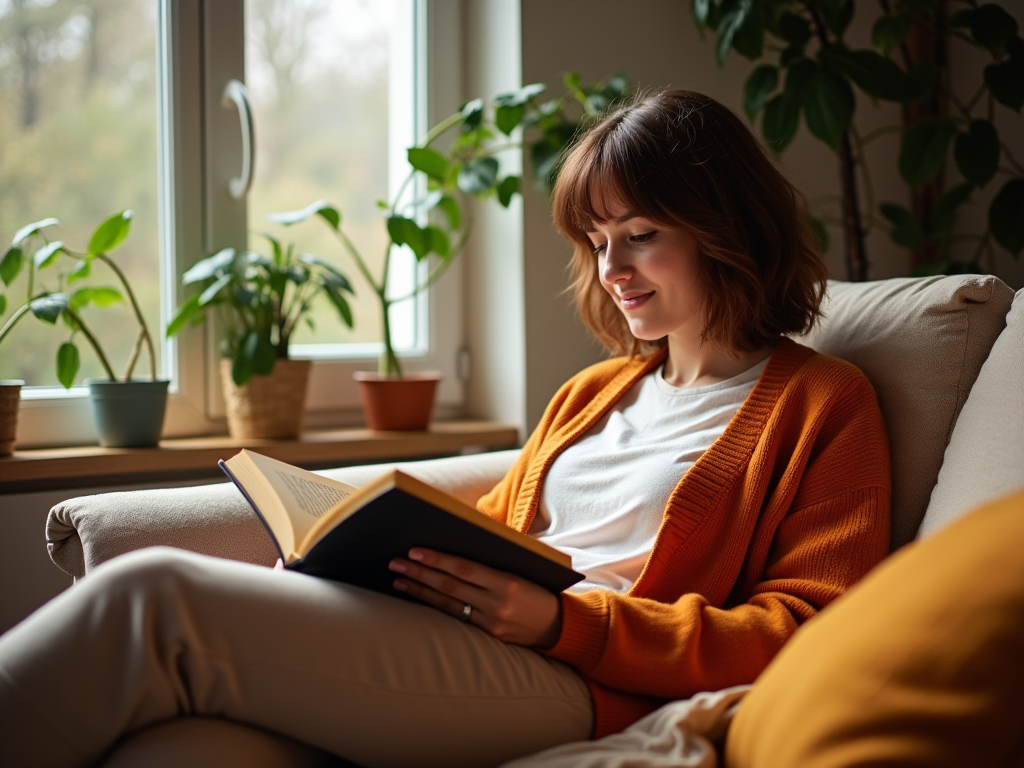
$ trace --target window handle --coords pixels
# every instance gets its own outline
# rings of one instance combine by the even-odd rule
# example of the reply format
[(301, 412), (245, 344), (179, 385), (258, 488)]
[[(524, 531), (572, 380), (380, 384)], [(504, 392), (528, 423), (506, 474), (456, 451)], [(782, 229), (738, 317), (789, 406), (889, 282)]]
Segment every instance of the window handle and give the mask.
[(251, 187), (253, 178), (255, 144), (252, 114), (245, 85), (237, 79), (232, 79), (226, 84), (222, 97), (222, 106), (229, 109), (233, 104), (238, 112), (242, 138), (242, 167), (240, 176), (233, 178), (229, 181), (229, 192), (232, 198), (241, 199), (246, 196)]

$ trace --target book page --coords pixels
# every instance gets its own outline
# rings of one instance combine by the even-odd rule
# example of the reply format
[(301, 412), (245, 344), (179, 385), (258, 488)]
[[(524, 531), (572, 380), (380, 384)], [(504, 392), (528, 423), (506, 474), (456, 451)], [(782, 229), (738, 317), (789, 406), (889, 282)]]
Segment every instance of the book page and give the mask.
[(292, 544), (302, 541), (309, 530), (323, 514), (335, 506), (355, 491), (355, 487), (276, 460), (250, 451), (243, 451), (277, 496), (291, 523), (293, 538)]

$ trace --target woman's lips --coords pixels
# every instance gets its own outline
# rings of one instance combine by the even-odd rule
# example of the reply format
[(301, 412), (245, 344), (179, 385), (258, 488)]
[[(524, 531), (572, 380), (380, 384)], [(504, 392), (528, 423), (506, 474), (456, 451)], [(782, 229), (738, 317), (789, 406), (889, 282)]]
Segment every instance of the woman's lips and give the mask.
[(647, 302), (654, 294), (654, 291), (646, 293), (629, 295), (628, 297), (622, 297), (620, 300), (621, 306), (624, 311), (629, 311), (637, 309)]

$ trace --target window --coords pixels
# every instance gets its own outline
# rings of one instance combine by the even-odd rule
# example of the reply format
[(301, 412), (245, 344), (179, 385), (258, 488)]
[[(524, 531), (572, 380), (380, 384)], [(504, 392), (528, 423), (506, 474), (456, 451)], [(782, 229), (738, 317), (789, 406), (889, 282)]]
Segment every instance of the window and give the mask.
[[(432, 123), (457, 108), (457, 4), (443, 0), (217, 0), (92, 0), (0, 0), (0, 83), (8, 104), (22, 105), (0, 116), (0, 221), (8, 228), (52, 214), (63, 220), (62, 240), (84, 244), (90, 226), (123, 207), (135, 209), (132, 234), (116, 256), (130, 269), (133, 286), (144, 295), (152, 331), (161, 328), (177, 304), (180, 275), (199, 258), (224, 246), (261, 248), (254, 232), (270, 228), (265, 213), (297, 208), (323, 196), (342, 208), (350, 234), (368, 253), (383, 252), (383, 223), (374, 204), (404, 175), (404, 149)], [(367, 291), (360, 291), (355, 268), (312, 221), (275, 234), (296, 240), (300, 248), (338, 262), (357, 285), (356, 328), (350, 332), (327, 316), (293, 342), (293, 356), (315, 358), (307, 426), (352, 423), (359, 417), (352, 370), (374, 367), (380, 319)], [(22, 445), (85, 443), (96, 439), (83, 390), (55, 387), (54, 354), (62, 335), (29, 318), (0, 349), (0, 376), (26, 379), (20, 431)], [(164, 436), (207, 433), (223, 413), (218, 374), (215, 328), (198, 328), (160, 346), (158, 366), (173, 383)], [(463, 393), (454, 371), (461, 330), (458, 274), (449, 274), (428, 298), (392, 310), (410, 366), (447, 370), (441, 402), (457, 408)], [(242, 137), (237, 110), (223, 101), (224, 86), (233, 78), (247, 83), (255, 126), (255, 174), (249, 198), (236, 201), (226, 189), (242, 166)], [(131, 329), (110, 356), (126, 360)], [(90, 353), (83, 348), (83, 374), (94, 375)]]

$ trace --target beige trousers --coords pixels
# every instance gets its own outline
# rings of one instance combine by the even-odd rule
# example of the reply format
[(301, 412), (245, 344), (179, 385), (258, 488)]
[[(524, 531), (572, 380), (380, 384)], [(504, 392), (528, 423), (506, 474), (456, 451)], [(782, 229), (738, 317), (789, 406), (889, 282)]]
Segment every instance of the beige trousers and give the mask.
[(367, 766), (491, 766), (557, 744), (589, 737), (593, 709), (585, 683), (571, 668), (528, 649), (504, 643), (479, 630), (428, 607), (317, 578), (162, 548), (138, 551), (108, 562), (0, 638), (0, 766), (82, 766), (94, 764), (123, 736), (168, 719), (190, 716), (219, 717), (280, 733)]

